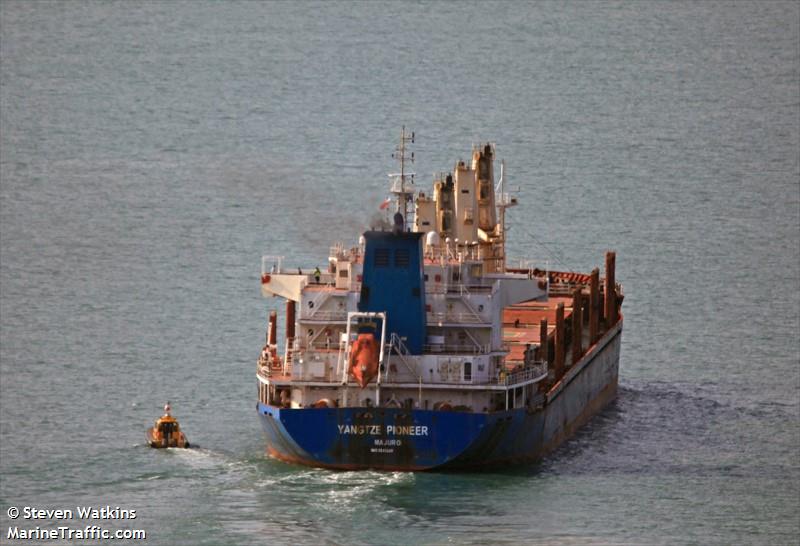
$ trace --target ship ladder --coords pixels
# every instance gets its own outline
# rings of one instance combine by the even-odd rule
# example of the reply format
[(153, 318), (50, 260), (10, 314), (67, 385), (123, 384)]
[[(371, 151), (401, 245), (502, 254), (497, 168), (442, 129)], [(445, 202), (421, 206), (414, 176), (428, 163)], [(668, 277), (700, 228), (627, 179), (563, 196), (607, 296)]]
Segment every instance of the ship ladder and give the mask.
[(408, 369), (420, 382), (422, 381), (421, 377), (411, 365), (407, 358), (410, 354), (410, 353), (400, 337), (395, 333), (391, 333), (390, 340), (387, 346), (389, 359), (391, 360), (392, 354), (392, 349), (395, 349), (396, 354)]
[(291, 375), (293, 361), (293, 357), (294, 349), (287, 344), (283, 359), (283, 364), (284, 365), (280, 366), (280, 362), (277, 363), (279, 364), (278, 368), (283, 370), (283, 375)]

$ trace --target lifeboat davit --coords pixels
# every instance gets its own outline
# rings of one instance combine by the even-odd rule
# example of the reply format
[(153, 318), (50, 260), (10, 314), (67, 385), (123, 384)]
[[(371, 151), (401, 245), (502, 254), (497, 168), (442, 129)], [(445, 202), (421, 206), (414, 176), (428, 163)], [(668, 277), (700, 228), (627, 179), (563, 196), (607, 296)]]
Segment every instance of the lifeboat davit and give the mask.
[(352, 344), (349, 362), (349, 372), (356, 380), (362, 389), (377, 375), (379, 362), (379, 344), (373, 333), (360, 333)]
[(184, 448), (189, 448), (190, 445), (184, 433), (180, 430), (180, 426), (176, 419), (171, 416), (169, 402), (164, 408), (165, 413), (155, 422), (154, 426), (148, 429), (146, 433), (146, 438), (150, 447), (157, 448), (167, 448), (171, 447)]

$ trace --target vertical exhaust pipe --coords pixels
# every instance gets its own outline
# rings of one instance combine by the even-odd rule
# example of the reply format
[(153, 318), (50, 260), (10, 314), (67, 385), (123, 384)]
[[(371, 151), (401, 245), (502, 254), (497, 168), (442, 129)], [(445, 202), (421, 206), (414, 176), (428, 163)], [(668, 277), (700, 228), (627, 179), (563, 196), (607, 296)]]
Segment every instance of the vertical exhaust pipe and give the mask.
[(598, 340), (599, 299), (599, 272), (598, 268), (594, 268), (591, 273), (589, 301), (589, 344), (592, 345)]
[(275, 346), (277, 342), (277, 312), (273, 310), (270, 312), (269, 319), (269, 334), (267, 340), (267, 346), (271, 347)]
[(549, 355), (548, 338), (548, 334), (547, 330), (548, 326), (547, 320), (548, 319), (544, 318), (540, 320), (540, 329), (539, 352), (539, 359), (543, 361), (547, 364), (548, 368), (550, 368)]
[(606, 320), (606, 327), (609, 328), (617, 322), (616, 295), (615, 270), (615, 252), (609, 250), (605, 257), (605, 292), (604, 313)]
[(556, 310), (556, 324), (555, 347), (555, 378), (557, 382), (563, 373), (565, 360), (565, 332), (564, 309), (563, 303), (559, 303)]
[(572, 365), (575, 365), (580, 359), (582, 355), (582, 319), (583, 315), (582, 306), (582, 289), (579, 287), (573, 291), (572, 330)]

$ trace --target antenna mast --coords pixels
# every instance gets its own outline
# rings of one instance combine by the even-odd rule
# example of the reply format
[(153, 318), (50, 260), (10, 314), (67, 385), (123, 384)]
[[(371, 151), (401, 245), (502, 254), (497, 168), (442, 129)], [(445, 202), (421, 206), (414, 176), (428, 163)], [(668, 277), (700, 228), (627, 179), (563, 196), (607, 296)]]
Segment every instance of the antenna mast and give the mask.
[(403, 125), (401, 133), (400, 144), (396, 147), (395, 151), (392, 155), (400, 164), (400, 173), (391, 173), (389, 175), (392, 180), (391, 191), (395, 196), (396, 202), (396, 210), (403, 215), (404, 231), (411, 225), (408, 216), (408, 203), (412, 199), (415, 192), (414, 179), (416, 173), (406, 173), (405, 168), (405, 162), (409, 161), (414, 164), (414, 153), (408, 151), (406, 145), (409, 143), (414, 143), (415, 137), (414, 131), (408, 134)]
[(500, 218), (498, 223), (500, 232), (499, 242), (501, 254), (500, 258), (500, 271), (503, 272), (506, 270), (506, 253), (505, 246), (507, 229), (505, 223), (505, 213), (506, 209), (517, 205), (517, 199), (510, 196), (506, 191), (504, 166), (504, 160), (501, 160), (500, 178), (495, 190), (496, 196), (495, 198)]

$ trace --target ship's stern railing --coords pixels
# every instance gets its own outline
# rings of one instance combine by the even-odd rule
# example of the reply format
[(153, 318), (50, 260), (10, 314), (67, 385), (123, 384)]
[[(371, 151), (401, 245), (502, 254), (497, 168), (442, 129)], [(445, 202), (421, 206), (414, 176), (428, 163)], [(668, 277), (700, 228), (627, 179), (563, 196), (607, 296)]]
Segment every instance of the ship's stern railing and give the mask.
[(511, 386), (523, 383), (541, 381), (547, 377), (548, 371), (546, 362), (542, 361), (538, 361), (526, 366), (519, 370), (508, 373), (502, 370), (498, 377), (490, 382), (500, 385)]
[(423, 354), (470, 354), (475, 355), (488, 354), (492, 352), (491, 346), (490, 344), (480, 345), (467, 345), (423, 344)]

